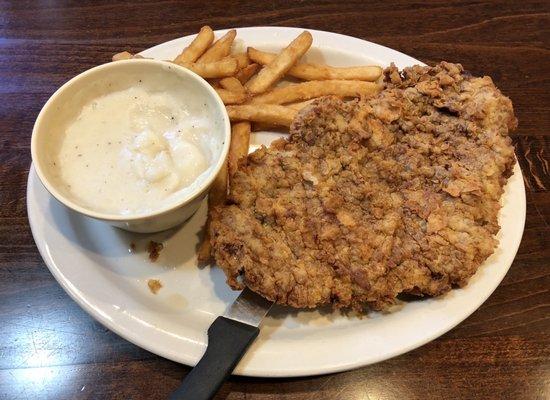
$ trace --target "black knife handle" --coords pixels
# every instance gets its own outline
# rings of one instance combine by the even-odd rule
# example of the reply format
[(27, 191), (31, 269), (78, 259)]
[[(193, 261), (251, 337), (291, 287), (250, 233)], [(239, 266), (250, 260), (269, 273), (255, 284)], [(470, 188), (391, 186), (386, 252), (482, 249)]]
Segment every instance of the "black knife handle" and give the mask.
[(257, 336), (259, 332), (259, 328), (219, 316), (211, 325), (208, 330), (208, 342), (206, 351), (198, 363), (187, 375), (179, 388), (174, 391), (168, 399), (172, 400), (207, 400), (213, 397), (226, 379), (230, 376), (234, 368), (243, 355), (245, 351)]

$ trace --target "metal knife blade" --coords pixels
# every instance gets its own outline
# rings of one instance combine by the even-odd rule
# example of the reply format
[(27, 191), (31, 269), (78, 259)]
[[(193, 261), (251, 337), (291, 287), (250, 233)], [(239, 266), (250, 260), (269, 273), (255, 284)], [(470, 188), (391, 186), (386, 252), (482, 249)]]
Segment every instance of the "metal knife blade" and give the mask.
[(274, 303), (257, 294), (248, 288), (246, 287), (222, 316), (252, 326), (258, 327), (263, 319), (267, 314)]
[(208, 330), (208, 345), (206, 351), (200, 361), (187, 376), (179, 388), (171, 394), (170, 400), (208, 400), (213, 398), (221, 385), (229, 376), (247, 349), (259, 334), (259, 325), (270, 309), (273, 303), (260, 296), (249, 289), (245, 288), (225, 313), (213, 322)]

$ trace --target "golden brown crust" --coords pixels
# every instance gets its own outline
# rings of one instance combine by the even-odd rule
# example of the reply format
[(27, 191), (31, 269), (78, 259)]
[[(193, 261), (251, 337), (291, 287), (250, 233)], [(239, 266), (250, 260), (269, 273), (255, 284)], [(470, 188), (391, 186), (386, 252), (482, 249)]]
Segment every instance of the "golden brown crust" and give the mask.
[(510, 100), (502, 95), (489, 78), (471, 78), (464, 73), (460, 65), (443, 63), (435, 67), (411, 67), (401, 73), (393, 66), (385, 71), (386, 88), (378, 97), (364, 101), (343, 102), (336, 98), (323, 98), (302, 111), (293, 123), (289, 140), (280, 140), (251, 154), (240, 165), (231, 183), (229, 204), (218, 207), (212, 213), (211, 238), (216, 261), (224, 270), (232, 287), (241, 288), (246, 285), (271, 300), (295, 307), (313, 307), (328, 303), (341, 307), (382, 309), (393, 303), (398, 294), (438, 295), (466, 283), (497, 245), (494, 235), (499, 229), (497, 218), (503, 187), (514, 163), (514, 153), (508, 133), (516, 124)]

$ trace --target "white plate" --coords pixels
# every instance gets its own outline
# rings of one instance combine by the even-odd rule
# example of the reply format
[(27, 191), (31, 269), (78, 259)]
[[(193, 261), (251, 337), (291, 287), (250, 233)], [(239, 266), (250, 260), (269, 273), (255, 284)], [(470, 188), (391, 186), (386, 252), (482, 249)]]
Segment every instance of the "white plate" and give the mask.
[[(39, 251), (55, 278), (76, 302), (96, 319), (124, 338), (156, 354), (184, 364), (194, 365), (205, 350), (207, 327), (238, 295), (227, 287), (223, 273), (216, 267), (200, 269), (196, 266), (195, 249), (206, 212), (205, 203), (189, 222), (177, 229), (152, 236), (131, 234), (73, 213), (56, 202), (43, 187), (32, 168), (28, 183), (27, 203), (30, 223)], [(464, 289), (454, 290), (440, 298), (407, 303), (391, 314), (374, 314), (362, 319), (344, 317), (330, 311), (296, 311), (277, 307), (265, 321), (258, 338), (236, 369), (235, 374), (272, 377), (313, 375), (351, 369), (386, 359), (416, 348), (448, 331), (467, 317), (482, 304), (498, 285), (511, 265), (521, 239), (525, 218), (525, 193), (520, 168), (516, 164), (502, 200), (500, 245)], [(396, 51), (355, 38), (313, 30), (314, 47), (307, 58), (335, 65), (343, 65), (376, 63), (385, 66), (394, 61), (400, 68), (420, 62)], [(302, 29), (259, 27), (238, 29), (239, 46), (243, 43), (267, 50), (278, 49), (297, 35)], [(167, 42), (146, 51), (142, 55), (163, 59), (172, 59), (192, 38), (187, 37)], [(149, 262), (144, 246), (151, 239), (166, 243), (157, 263)], [(150, 292), (146, 284), (149, 278), (159, 279), (164, 286), (156, 296)], [(266, 133), (254, 136), (253, 144), (266, 143), (275, 138), (275, 134)], [(128, 252), (131, 241), (137, 244), (136, 252)]]

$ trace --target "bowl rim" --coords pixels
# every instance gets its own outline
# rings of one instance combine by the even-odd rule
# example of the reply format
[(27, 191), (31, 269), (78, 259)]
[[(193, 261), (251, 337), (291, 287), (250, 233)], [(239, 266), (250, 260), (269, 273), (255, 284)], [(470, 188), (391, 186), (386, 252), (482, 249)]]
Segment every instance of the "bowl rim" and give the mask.
[[(69, 208), (84, 215), (101, 220), (110, 221), (131, 222), (160, 216), (182, 207), (196, 199), (210, 186), (222, 168), (228, 154), (231, 137), (231, 124), (224, 103), (213, 87), (199, 75), (180, 65), (167, 61), (152, 59), (132, 59), (105, 63), (91, 68), (75, 76), (66, 82), (53, 93), (43, 106), (36, 119), (33, 128), (31, 138), (31, 158), (40, 181), (50, 194), (60, 202)], [(177, 201), (147, 212), (128, 214), (118, 214), (95, 211), (74, 202), (59, 192), (43, 171), (38, 159), (38, 155), (40, 151), (38, 143), (39, 130), (46, 114), (54, 110), (52, 106), (59, 96), (70, 87), (74, 85), (88, 75), (99, 72), (107, 73), (113, 68), (122, 68), (126, 65), (140, 63), (154, 65), (166, 73), (174, 73), (197, 82), (214, 100), (217, 106), (221, 110), (223, 135), (223, 145), (218, 159), (206, 178), (184, 197)]]

